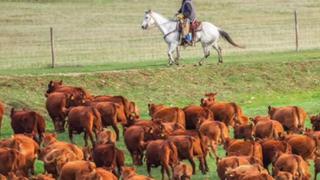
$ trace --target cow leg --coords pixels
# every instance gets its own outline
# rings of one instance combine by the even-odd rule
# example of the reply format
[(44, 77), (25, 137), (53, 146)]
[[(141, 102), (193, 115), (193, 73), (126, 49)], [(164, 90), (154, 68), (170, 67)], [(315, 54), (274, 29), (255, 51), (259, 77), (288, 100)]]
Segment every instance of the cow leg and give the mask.
[(206, 164), (206, 162), (205, 162), (203, 157), (199, 157), (199, 169), (201, 170), (202, 174), (206, 174), (207, 170), (208, 172), (207, 168), (208, 168)]
[(68, 132), (69, 134), (69, 138), (72, 144), (74, 144), (73, 140), (73, 136), (72, 129), (69, 128)]
[(217, 163), (219, 159), (219, 156), (217, 154), (217, 146), (215, 142), (213, 140), (211, 143), (211, 148), (216, 160)]
[[(192, 173), (194, 176), (195, 172), (195, 163), (193, 159), (193, 157), (189, 156), (188, 159), (192, 167)], [(202, 168), (200, 168), (201, 169), (202, 171)], [(199, 166), (201, 167), (201, 165)]]
[(113, 128), (116, 134), (116, 141), (120, 140), (119, 139), (119, 130), (117, 126), (117, 124), (112, 124), (112, 128)]
[(85, 147), (89, 146), (88, 145), (88, 136), (86, 130), (84, 133), (84, 137)]
[(151, 177), (152, 179), (151, 170), (151, 164), (147, 162), (147, 170), (149, 177)]
[(92, 131), (89, 131), (88, 134), (89, 135), (93, 148), (95, 145), (95, 141), (94, 140)]
[(164, 179), (164, 173), (163, 168), (165, 170), (169, 180), (170, 179), (171, 179), (169, 168), (167, 164), (164, 165), (163, 164), (161, 169), (162, 175), (162, 179)]

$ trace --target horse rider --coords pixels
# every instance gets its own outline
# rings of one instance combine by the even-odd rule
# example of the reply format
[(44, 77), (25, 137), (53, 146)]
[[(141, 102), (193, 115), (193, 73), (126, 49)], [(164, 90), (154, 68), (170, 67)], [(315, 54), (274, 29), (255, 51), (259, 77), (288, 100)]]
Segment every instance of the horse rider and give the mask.
[[(184, 45), (186, 44), (189, 45), (194, 45), (195, 35), (193, 24), (194, 23), (196, 22), (196, 15), (194, 6), (192, 0), (182, 0), (182, 3), (180, 9), (178, 10), (177, 17), (180, 21), (182, 25), (182, 43), (180, 44)], [(190, 30), (190, 25), (191, 27), (191, 32), (189, 32)]]

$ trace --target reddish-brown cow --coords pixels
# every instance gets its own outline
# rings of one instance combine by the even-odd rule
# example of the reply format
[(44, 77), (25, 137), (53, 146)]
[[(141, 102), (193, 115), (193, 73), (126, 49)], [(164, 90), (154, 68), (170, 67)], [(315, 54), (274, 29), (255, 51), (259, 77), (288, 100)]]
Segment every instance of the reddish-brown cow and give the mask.
[(220, 121), (225, 123), (228, 126), (233, 126), (236, 124), (247, 124), (249, 120), (243, 113), (241, 107), (236, 104), (232, 102), (233, 103), (223, 102), (216, 102), (215, 97), (217, 93), (207, 93), (209, 94), (205, 94), (206, 98), (201, 99), (201, 106), (206, 107), (211, 110), (214, 116), (214, 120)]
[(304, 125), (305, 120), (307, 116), (306, 112), (301, 108), (296, 106), (278, 107), (273, 107), (269, 106), (268, 109), (268, 113), (271, 119), (277, 120), (278, 121), (283, 125), (284, 129), (288, 131), (289, 132), (299, 132), (303, 131)]
[(60, 177), (58, 178), (61, 180), (71, 180), (80, 179), (84, 179), (84, 175), (86, 175), (94, 171), (96, 168), (95, 164), (91, 162), (87, 161), (73, 161), (66, 163), (62, 168)]
[(123, 167), (122, 170), (122, 176), (123, 180), (155, 180), (153, 179), (152, 178), (141, 175), (139, 175), (136, 173), (136, 169), (132, 167)]
[(224, 147), (228, 156), (233, 155), (234, 155), (253, 156), (257, 158), (261, 161), (261, 165), (263, 161), (263, 156), (262, 149), (261, 145), (257, 142), (252, 141), (236, 140), (230, 140), (229, 138), (227, 139)]
[(310, 119), (312, 126), (314, 131), (320, 131), (320, 114), (316, 116), (311, 116)]
[(93, 107), (79, 106), (71, 109), (68, 115), (68, 125), (69, 137), (72, 143), (73, 141), (73, 133), (81, 134), (79, 133), (83, 132), (84, 132), (85, 147), (86, 146), (88, 146), (87, 137), (89, 135), (91, 142), (94, 147), (95, 143), (93, 136), (93, 131), (97, 136), (97, 132), (102, 130), (103, 129), (101, 121), (101, 116), (97, 109)]
[(15, 149), (5, 148), (0, 148), (0, 173), (7, 176), (9, 172), (11, 172), (21, 174), (24, 176), (28, 176), (28, 172), (26, 162), (26, 157), (21, 153)]
[(152, 118), (153, 120), (158, 119), (162, 121), (163, 122), (174, 122), (179, 124), (183, 127), (185, 128), (186, 127), (185, 116), (184, 111), (177, 107), (167, 107), (161, 104), (158, 105), (154, 104), (148, 104), (149, 114)]
[(292, 153), (302, 156), (304, 160), (314, 159), (314, 158), (316, 154), (318, 148), (319, 150), (320, 143), (317, 142), (320, 140), (316, 139), (315, 139), (306, 135), (290, 134), (292, 135), (288, 135), (285, 137), (285, 141), (289, 143), (291, 145), (292, 149)]
[(43, 136), (44, 131), (45, 133), (45, 127), (46, 127), (44, 118), (38, 113), (34, 111), (26, 110), (15, 111), (14, 107), (13, 109), (12, 107), (10, 116), (11, 118), (11, 126), (15, 134), (25, 134), (30, 135), (39, 143), (41, 143)]
[(185, 112), (186, 125), (186, 129), (191, 129), (189, 130), (196, 129), (198, 124), (200, 120), (213, 120), (213, 116), (212, 112), (208, 109), (203, 107), (194, 105), (191, 105), (184, 108), (183, 107), (184, 114)]
[(4, 105), (0, 100), (0, 135), (1, 133), (2, 121), (4, 114), (5, 109)]
[(164, 173), (165, 171), (167, 175), (170, 180), (170, 176), (169, 165), (173, 170), (173, 167), (179, 163), (178, 156), (177, 148), (176, 147), (172, 142), (165, 140), (155, 140), (149, 142), (146, 149), (146, 158), (147, 170), (150, 177), (151, 177), (151, 167), (157, 167), (161, 165), (162, 171), (161, 169), (162, 175), (162, 179), (164, 179)]

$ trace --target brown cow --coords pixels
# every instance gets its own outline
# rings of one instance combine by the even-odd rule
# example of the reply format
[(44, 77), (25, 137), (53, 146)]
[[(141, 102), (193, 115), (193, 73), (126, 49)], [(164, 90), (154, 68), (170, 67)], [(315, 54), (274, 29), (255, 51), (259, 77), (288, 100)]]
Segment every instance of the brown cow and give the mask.
[(102, 180), (117, 180), (118, 178), (112, 173), (102, 168), (98, 168), (96, 169), (96, 173), (97, 173), (99, 177), (101, 177)]
[(271, 120), (260, 121), (256, 123), (254, 130), (254, 136), (257, 138), (263, 139), (264, 138), (270, 138), (279, 139), (279, 138), (284, 136), (285, 133), (282, 124), (277, 121), (273, 120), (269, 119)]
[(54, 127), (57, 132), (64, 132), (65, 121), (66, 115), (67, 117), (68, 108), (76, 106), (83, 104), (83, 99), (81, 98), (76, 97), (72, 95), (63, 93), (61, 92), (55, 92), (50, 94), (49, 94), (46, 101), (46, 108), (50, 117), (53, 121)]
[(119, 138), (119, 130), (116, 123), (121, 122), (123, 126), (126, 125), (127, 121), (125, 114), (123, 110), (119, 104), (111, 102), (94, 102), (90, 104), (92, 105), (91, 106), (95, 107), (99, 112), (101, 116), (101, 119), (103, 127), (112, 126), (116, 134), (116, 139), (118, 142)]
[(226, 151), (227, 156), (234, 155), (253, 156), (260, 160), (262, 165), (263, 160), (263, 156), (262, 149), (261, 145), (257, 142), (252, 141), (236, 140), (230, 140), (229, 138), (227, 139), (226, 140), (226, 144), (225, 142), (224, 148)]
[[(240, 180), (252, 178), (251, 176), (257, 177), (257, 179), (262, 179), (258, 177), (266, 173), (268, 176), (268, 171), (258, 164), (244, 164), (246, 165), (241, 165), (237, 167), (233, 168), (228, 167), (225, 173), (225, 175), (228, 177), (225, 179), (230, 180)], [(270, 179), (269, 177), (268, 179)]]
[(24, 109), (19, 111), (17, 111), (13, 108), (12, 107), (10, 115), (11, 121), (11, 126), (15, 134), (28, 134), (32, 136), (38, 143), (41, 143), (43, 136), (44, 131), (45, 133), (45, 128), (46, 126), (44, 118), (38, 113), (37, 112)]
[(153, 123), (148, 126), (143, 126), (135, 125), (128, 128), (125, 132), (124, 137), (124, 141), (127, 148), (132, 158), (132, 161), (134, 165), (142, 165), (143, 153), (145, 149), (146, 145), (145, 143), (146, 141), (158, 139), (164, 137), (162, 130), (161, 125), (155, 124), (155, 122), (149, 121)]
[(87, 161), (72, 161), (67, 163), (62, 167), (60, 178), (59, 176), (59, 179), (62, 180), (69, 180), (84, 179), (84, 175), (85, 175), (94, 171), (96, 168), (95, 164), (91, 162)]
[(229, 131), (226, 125), (222, 122), (217, 121), (213, 121), (207, 120), (202, 122), (203, 121), (198, 122), (202, 125), (199, 125), (198, 131), (199, 131), (203, 141), (205, 142), (207, 146), (211, 148), (212, 152), (213, 152), (216, 159), (217, 161), (219, 158), (217, 153), (217, 149), (218, 145), (224, 143), (226, 138), (229, 138)]
[(14, 149), (6, 148), (0, 148), (0, 173), (7, 176), (9, 172), (11, 172), (21, 174), (24, 176), (27, 176), (28, 174), (26, 162), (26, 158), (23, 154), (18, 151)]
[(126, 124), (128, 122), (126, 122), (130, 115), (133, 114), (140, 116), (139, 115), (139, 111), (135, 103), (129, 100), (122, 96), (95, 96), (92, 101), (95, 102), (111, 102), (116, 103), (120, 106), (121, 110), (121, 111), (125, 113), (126, 120), (121, 120), (122, 124)]
[(4, 114), (5, 108), (3, 103), (0, 101), (0, 136), (1, 134), (2, 121)]
[(316, 131), (320, 131), (320, 114), (316, 116), (311, 116), (310, 119), (312, 126), (313, 130)]
[(253, 157), (245, 156), (240, 156), (236, 155), (238, 156), (231, 156), (225, 157), (221, 159), (216, 162), (217, 166), (217, 172), (220, 179), (226, 179), (226, 174), (225, 174), (227, 169), (230, 168), (235, 168), (241, 165), (245, 165), (254, 164), (261, 161)]
[(82, 88), (80, 87), (76, 87), (63, 85), (63, 81), (62, 80), (60, 81), (51, 81), (49, 82), (47, 91), (45, 95), (47, 97), (50, 93), (57, 92), (63, 92), (61, 93), (72, 95), (77, 98), (90, 99), (92, 99), (92, 96), (86, 91)]
[(293, 154), (288, 154), (280, 152), (279, 151), (275, 157), (274, 156), (273, 167), (273, 175), (276, 177), (279, 171), (283, 171), (291, 173), (294, 177), (294, 179), (304, 180), (311, 179), (311, 175), (309, 171), (309, 166), (307, 162), (303, 160), (303, 159), (301, 156)]
[(292, 135), (288, 135), (285, 137), (285, 141), (289, 143), (291, 145), (292, 149), (292, 153), (302, 156), (304, 160), (306, 160), (313, 159), (316, 154), (317, 149), (319, 149), (320, 144), (318, 143), (318, 139), (315, 140), (315, 139), (306, 135), (290, 134)]
[(39, 151), (39, 145), (31, 138), (21, 134), (17, 134), (12, 137), (13, 138), (2, 140), (0, 143), (0, 147), (2, 148), (4, 147), (14, 149), (18, 151), (23, 155), (25, 156), (26, 160), (26, 165), (27, 171), (31, 173), (32, 174), (34, 174), (34, 164)]
[(202, 98), (201, 101), (201, 106), (206, 107), (211, 110), (214, 116), (214, 120), (220, 121), (225, 123), (228, 126), (233, 126), (236, 124), (247, 124), (249, 120), (243, 113), (241, 107), (239, 106), (235, 103), (231, 102), (232, 103), (224, 102), (216, 102), (215, 97), (218, 93), (207, 93), (209, 94), (205, 94), (206, 98)]
[(122, 176), (123, 180), (155, 180), (153, 179), (152, 178), (141, 175), (137, 175), (136, 173), (136, 169), (133, 167), (123, 167), (122, 170)]
[(253, 140), (254, 132), (254, 125), (252, 124), (236, 124), (234, 128), (234, 138), (237, 139), (242, 139), (242, 138), (246, 140)]
[(303, 131), (304, 125), (305, 120), (307, 116), (306, 112), (300, 107), (295, 106), (279, 107), (273, 107), (269, 106), (268, 109), (268, 113), (271, 119), (273, 119), (279, 121), (283, 126), (286, 131), (291, 132), (299, 132)]
[(184, 108), (183, 109), (183, 110), (185, 114), (186, 124), (186, 129), (188, 129), (193, 130), (191, 129), (196, 129), (198, 124), (199, 120), (213, 120), (213, 116), (212, 112), (208, 109), (203, 107), (194, 105), (191, 105)]
[[(102, 167), (106, 168), (113, 169), (114, 173), (115, 174), (119, 176), (120, 176), (121, 172), (121, 169), (124, 165), (125, 158), (124, 155), (123, 151), (122, 151), (115, 146), (115, 144), (98, 144), (93, 148), (92, 153), (93, 161), (94, 161), (97, 167)], [(114, 168), (117, 167), (118, 172), (115, 171)]]
[(185, 128), (186, 127), (185, 116), (184, 111), (177, 107), (167, 107), (161, 104), (158, 105), (154, 104), (148, 104), (149, 115), (151, 116), (153, 120), (155, 119), (159, 119), (163, 122), (173, 122), (178, 123), (183, 127)]
[(315, 156), (314, 163), (314, 180), (318, 179), (317, 178), (317, 176), (320, 171), (320, 158), (318, 155), (316, 158)]
[[(191, 136), (183, 135), (177, 135), (173, 136), (169, 136), (167, 140), (175, 144), (176, 147), (178, 152), (179, 161), (187, 159), (190, 163), (192, 166), (192, 174), (194, 174), (196, 173), (195, 168), (195, 163), (193, 159), (194, 157), (194, 146), (196, 145), (200, 146), (199, 148), (201, 148), (201, 146), (200, 144), (195, 144), (196, 139)], [(200, 169), (204, 175), (206, 172), (204, 163), (203, 159), (200, 164)]]
[(287, 143), (287, 142), (271, 139), (266, 139), (261, 141), (260, 140), (261, 147), (262, 145), (263, 159), (263, 164), (266, 169), (267, 169), (269, 165), (272, 161), (274, 156), (279, 152), (287, 153), (291, 153), (292, 152), (290, 144)]
[(161, 166), (162, 178), (163, 180), (164, 178), (164, 173), (165, 171), (169, 179), (170, 177), (169, 165), (173, 170), (173, 167), (179, 162), (178, 158), (178, 154), (176, 146), (171, 142), (166, 140), (153, 140), (148, 143), (146, 150), (146, 158), (147, 170), (150, 177), (151, 177), (151, 167), (156, 167)]
[(117, 137), (115, 133), (112, 131), (108, 129), (106, 129), (97, 133), (97, 142), (95, 143), (100, 144), (116, 143), (116, 137)]
[(192, 167), (190, 165), (183, 163), (180, 162), (179, 164), (174, 167), (173, 172), (173, 179), (176, 180), (190, 180), (192, 175)]
[(275, 177), (275, 180), (294, 180), (293, 176), (290, 172), (280, 171), (279, 171)]
[(93, 131), (97, 136), (97, 132), (102, 130), (101, 116), (97, 109), (93, 107), (82, 106), (78, 106), (71, 109), (68, 115), (68, 124), (69, 138), (73, 143), (73, 133), (81, 134), (79, 133), (83, 132), (84, 132), (85, 147), (86, 146), (88, 146), (87, 137), (89, 135), (91, 142), (94, 147), (95, 143), (93, 136)]

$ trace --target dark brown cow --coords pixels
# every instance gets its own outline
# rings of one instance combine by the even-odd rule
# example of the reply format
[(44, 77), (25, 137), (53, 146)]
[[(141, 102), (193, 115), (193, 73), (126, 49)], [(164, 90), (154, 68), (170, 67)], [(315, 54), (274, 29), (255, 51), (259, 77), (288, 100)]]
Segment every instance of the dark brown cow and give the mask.
[(249, 120), (243, 113), (241, 107), (236, 104), (232, 102), (231, 103), (227, 102), (216, 102), (215, 97), (217, 93), (208, 93), (210, 94), (205, 94), (206, 98), (201, 99), (201, 106), (206, 107), (211, 110), (214, 116), (214, 120), (220, 121), (225, 123), (228, 126), (233, 126), (236, 124), (247, 124)]
[(0, 173), (7, 176), (9, 172), (11, 172), (21, 174), (24, 176), (28, 176), (28, 172), (26, 162), (26, 157), (21, 153), (15, 149), (5, 148), (0, 148)]
[(196, 129), (198, 124), (200, 120), (213, 120), (213, 116), (212, 112), (208, 109), (203, 107), (194, 105), (191, 105), (184, 108), (183, 107), (184, 114), (185, 112), (186, 125), (186, 129), (191, 129), (189, 130)]
[(283, 126), (286, 131), (291, 132), (299, 132), (303, 131), (304, 127), (304, 123), (307, 116), (306, 112), (301, 108), (296, 106), (278, 107), (273, 107), (269, 106), (268, 109), (268, 113), (271, 119), (273, 119), (279, 121)]
[(3, 103), (0, 101), (0, 136), (1, 134), (2, 121), (4, 114), (5, 108)]
[(217, 161), (219, 158), (217, 153), (217, 149), (218, 145), (224, 143), (226, 138), (229, 138), (229, 131), (226, 125), (222, 122), (216, 121), (212, 121), (209, 120), (201, 122), (200, 120), (201, 125), (200, 125), (198, 130), (200, 133), (202, 139), (206, 144), (206, 146), (210, 147)]
[(14, 149), (18, 151), (23, 155), (24, 155), (26, 160), (26, 164), (27, 172), (33, 174), (34, 174), (34, 164), (39, 151), (39, 145), (31, 138), (21, 134), (16, 134), (11, 138), (0, 141), (0, 147), (3, 148), (9, 148)]
[(174, 122), (179, 124), (183, 127), (185, 128), (186, 127), (185, 116), (184, 111), (177, 107), (167, 107), (161, 104), (158, 105), (154, 104), (148, 104), (149, 114), (152, 118), (153, 120), (155, 119), (159, 119), (163, 122)]
[(257, 142), (252, 141), (236, 140), (230, 140), (229, 138), (227, 139), (224, 147), (228, 156), (233, 155), (234, 155), (253, 156), (260, 160), (262, 165), (263, 160), (263, 156), (262, 149), (261, 145)]
[(84, 176), (85, 175), (94, 171), (96, 168), (95, 164), (91, 162), (87, 161), (73, 161), (66, 163), (62, 168), (60, 177), (58, 178), (61, 180), (72, 180), (81, 179), (85, 179)]
[(266, 139), (261, 141), (260, 140), (261, 147), (262, 145), (263, 159), (263, 164), (265, 168), (268, 168), (269, 165), (272, 161), (274, 156), (279, 152), (288, 153), (292, 153), (291, 146), (287, 142), (271, 139)]
[(153, 123), (152, 124), (148, 126), (141, 126), (137, 125), (131, 126), (125, 131), (124, 137), (124, 141), (127, 148), (132, 158), (132, 160), (133, 164), (138, 165), (142, 165), (143, 153), (145, 149), (146, 144), (146, 141), (162, 138), (163, 135), (161, 125), (158, 125), (151, 121), (149, 121)]
[(25, 134), (30, 135), (39, 143), (41, 143), (43, 136), (44, 131), (45, 133), (45, 128), (46, 126), (44, 118), (38, 113), (34, 111), (27, 110), (23, 110), (17, 111), (13, 108), (12, 107), (10, 115), (11, 121), (11, 126), (15, 134)]
[(293, 154), (289, 154), (278, 152), (276, 156), (274, 157), (273, 168), (273, 175), (276, 177), (279, 171), (283, 171), (291, 173), (293, 175), (294, 179), (304, 180), (308, 180), (311, 179), (311, 175), (309, 171), (309, 166), (307, 162), (303, 160), (303, 159), (301, 156)]
[(311, 116), (310, 119), (312, 126), (314, 131), (320, 131), (320, 114), (316, 116)]
[(81, 98), (76, 97), (72, 95), (63, 93), (61, 92), (56, 92), (49, 94), (46, 101), (46, 107), (47, 111), (53, 122), (55, 130), (58, 132), (64, 132), (65, 121), (66, 115), (67, 117), (68, 108), (75, 106), (77, 106), (83, 104), (83, 99)]
[(88, 146), (87, 137), (89, 135), (92, 144), (94, 147), (95, 142), (93, 136), (93, 131), (96, 135), (98, 133), (97, 132), (102, 130), (101, 116), (97, 109), (93, 107), (79, 106), (71, 109), (68, 115), (68, 125), (69, 137), (72, 143), (73, 141), (73, 133), (81, 134), (80, 133), (84, 132), (85, 147), (86, 146)]
[(164, 173), (165, 171), (167, 175), (170, 180), (170, 176), (169, 165), (173, 170), (173, 167), (179, 163), (178, 156), (177, 148), (176, 147), (172, 142), (165, 140), (155, 140), (149, 142), (146, 149), (146, 158), (147, 170), (150, 177), (151, 177), (151, 167), (156, 167), (161, 166), (162, 170), (161, 169), (162, 175), (162, 179), (164, 179)]
[[(118, 175), (119, 177), (121, 173), (121, 169), (124, 165), (125, 157), (124, 158), (124, 153), (113, 144), (98, 144), (93, 148), (92, 152), (92, 156), (95, 163), (97, 167), (102, 167), (114, 170), (114, 174)], [(117, 172), (115, 171), (115, 167), (117, 167)]]
[(231, 156), (225, 157), (221, 159), (220, 159), (216, 162), (217, 166), (217, 172), (220, 179), (226, 179), (226, 171), (228, 168), (232, 168), (232, 169), (240, 166), (241, 165), (245, 165), (254, 164), (261, 161), (253, 157), (245, 156), (240, 156), (236, 155), (238, 156)]
[(288, 135), (285, 137), (285, 141), (289, 143), (291, 145), (292, 149), (292, 153), (302, 156), (305, 160), (313, 159), (315, 157), (316, 153), (319, 148), (320, 143), (316, 143), (320, 140), (316, 139), (316, 140), (313, 138), (306, 135), (290, 134), (292, 135)]
[(127, 124), (127, 120), (124, 112), (120, 105), (112, 102), (94, 102), (96, 103), (91, 103), (91, 106), (95, 107), (99, 112), (101, 116), (101, 119), (103, 127), (112, 126), (116, 134), (116, 139), (118, 142), (119, 138), (119, 130), (116, 123), (121, 122), (123, 126)]

